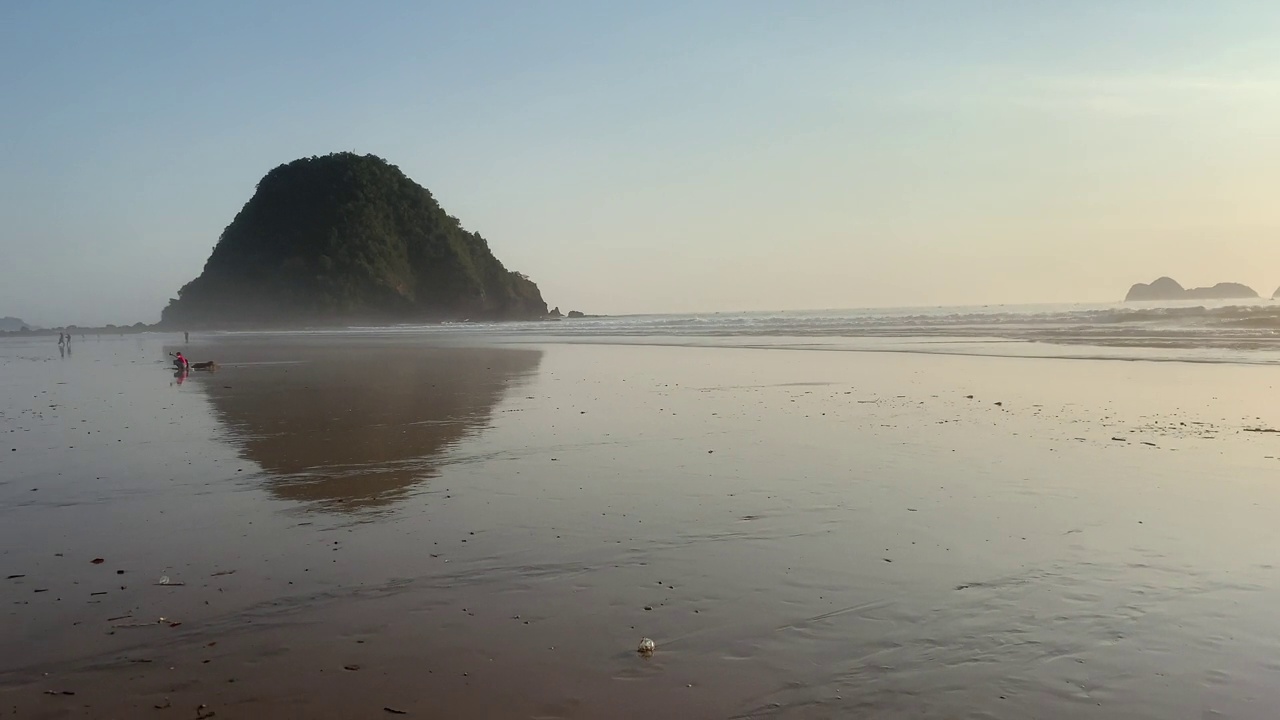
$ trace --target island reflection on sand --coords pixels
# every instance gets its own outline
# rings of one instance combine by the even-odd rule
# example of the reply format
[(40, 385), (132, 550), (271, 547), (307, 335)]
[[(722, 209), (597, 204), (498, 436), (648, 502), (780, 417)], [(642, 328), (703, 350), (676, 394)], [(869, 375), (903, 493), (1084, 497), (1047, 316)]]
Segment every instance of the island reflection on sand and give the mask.
[(442, 458), (453, 446), (488, 427), (492, 411), (508, 392), (537, 371), (542, 355), (541, 350), (478, 348), (290, 344), (284, 347), (237, 347), (237, 358), (247, 358), (199, 385), (206, 390), (216, 416), (243, 457), (259, 465), (268, 477), (267, 490), (280, 499), (310, 503), (321, 509), (351, 513), (386, 506), (407, 495), (415, 484), (436, 476)]

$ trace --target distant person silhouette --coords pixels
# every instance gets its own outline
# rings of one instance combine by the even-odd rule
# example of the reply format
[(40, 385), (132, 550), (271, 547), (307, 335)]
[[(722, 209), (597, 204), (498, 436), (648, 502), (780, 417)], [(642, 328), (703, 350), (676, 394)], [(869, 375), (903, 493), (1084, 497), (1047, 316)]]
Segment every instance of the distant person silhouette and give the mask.
[(185, 343), (189, 344), (189, 332), (184, 331), (184, 343)]

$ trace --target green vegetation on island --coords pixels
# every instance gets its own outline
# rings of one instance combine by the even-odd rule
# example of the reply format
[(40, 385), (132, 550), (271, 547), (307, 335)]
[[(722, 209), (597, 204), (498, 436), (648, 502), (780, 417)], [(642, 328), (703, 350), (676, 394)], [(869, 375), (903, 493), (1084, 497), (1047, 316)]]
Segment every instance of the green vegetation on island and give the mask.
[(185, 285), (162, 313), (161, 326), (180, 327), (365, 321), (400, 322), (465, 319), (533, 319), (547, 316), (547, 307), (537, 286), (525, 276), (505, 268), (479, 234), (465, 230), (458, 219), (446, 213), (429, 192), (380, 157), (345, 152), (296, 160), (272, 169), (221, 236), (200, 276)]

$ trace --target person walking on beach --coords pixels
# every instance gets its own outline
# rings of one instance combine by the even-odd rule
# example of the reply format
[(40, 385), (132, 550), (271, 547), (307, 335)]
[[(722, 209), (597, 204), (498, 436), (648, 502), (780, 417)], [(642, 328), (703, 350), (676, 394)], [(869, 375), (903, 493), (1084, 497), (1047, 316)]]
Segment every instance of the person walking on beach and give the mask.
[(184, 342), (185, 344), (189, 344), (189, 332), (185, 331), (184, 332)]

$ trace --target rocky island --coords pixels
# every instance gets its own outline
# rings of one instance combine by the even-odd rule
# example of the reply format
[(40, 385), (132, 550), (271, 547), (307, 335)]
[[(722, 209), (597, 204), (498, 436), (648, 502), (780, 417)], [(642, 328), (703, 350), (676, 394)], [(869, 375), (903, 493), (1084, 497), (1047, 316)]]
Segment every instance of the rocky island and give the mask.
[(535, 319), (547, 316), (547, 307), (536, 284), (522, 274), (506, 269), (479, 234), (465, 230), (458, 219), (445, 212), (430, 193), (380, 157), (345, 152), (296, 160), (273, 169), (260, 180), (254, 193), (220, 237), (200, 276), (185, 285), (162, 312), (161, 325), (170, 328), (358, 322), (403, 322), (472, 319)]
[(1258, 293), (1247, 286), (1237, 283), (1219, 283), (1210, 287), (1185, 288), (1170, 277), (1161, 277), (1149, 284), (1141, 283), (1133, 285), (1126, 296), (1125, 301), (1152, 301), (1214, 299), (1255, 299), (1259, 297)]
[(27, 323), (20, 319), (15, 317), (6, 316), (0, 318), (0, 332), (15, 332), (20, 331), (28, 327)]

